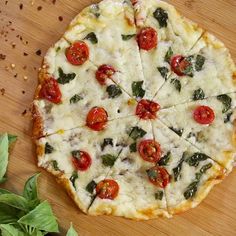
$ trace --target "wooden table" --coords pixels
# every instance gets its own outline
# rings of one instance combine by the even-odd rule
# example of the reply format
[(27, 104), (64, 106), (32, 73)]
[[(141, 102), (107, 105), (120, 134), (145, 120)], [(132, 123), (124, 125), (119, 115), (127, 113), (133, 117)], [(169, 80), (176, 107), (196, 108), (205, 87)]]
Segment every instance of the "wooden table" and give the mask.
[[(37, 83), (37, 71), (40, 66), (42, 58), (49, 46), (59, 39), (71, 19), (82, 9), (95, 1), (89, 0), (57, 0), (55, 5), (52, 0), (7, 0), (0, 0), (0, 54), (6, 55), (6, 60), (0, 59), (0, 132), (6, 131), (18, 135), (18, 140), (10, 159), (8, 174), (9, 179), (4, 187), (17, 192), (21, 191), (24, 183), (27, 178), (39, 170), (36, 166), (36, 158), (34, 146), (31, 139), (31, 120), (29, 109)], [(235, 171), (221, 184), (214, 189), (203, 203), (197, 208), (170, 219), (159, 219), (142, 222), (137, 222), (115, 217), (93, 217), (85, 215), (78, 210), (66, 194), (48, 173), (42, 170), (40, 181), (40, 195), (42, 199), (48, 199), (51, 203), (64, 232), (72, 221), (81, 236), (86, 235), (175, 235), (236, 235), (236, 178)], [(175, 5), (179, 11), (213, 33), (225, 42), (226, 46), (230, 48), (234, 60), (236, 60), (236, 0), (168, 0)]]

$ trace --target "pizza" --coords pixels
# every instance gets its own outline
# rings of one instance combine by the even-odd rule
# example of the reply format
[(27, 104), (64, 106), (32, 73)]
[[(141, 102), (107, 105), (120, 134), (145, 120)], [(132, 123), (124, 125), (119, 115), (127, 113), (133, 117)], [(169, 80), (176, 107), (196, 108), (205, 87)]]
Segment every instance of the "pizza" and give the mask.
[(105, 0), (86, 8), (76, 16), (61, 39), (48, 50), (39, 73), (39, 82), (33, 103), (33, 135), (37, 148), (38, 165), (54, 175), (82, 211), (90, 215), (111, 215), (140, 220), (162, 217), (168, 218), (197, 206), (209, 193), (213, 186), (221, 182), (233, 169), (236, 153), (235, 121), (236, 117), (236, 69), (229, 52), (222, 42), (196, 24), (179, 14), (173, 6), (158, 0)]

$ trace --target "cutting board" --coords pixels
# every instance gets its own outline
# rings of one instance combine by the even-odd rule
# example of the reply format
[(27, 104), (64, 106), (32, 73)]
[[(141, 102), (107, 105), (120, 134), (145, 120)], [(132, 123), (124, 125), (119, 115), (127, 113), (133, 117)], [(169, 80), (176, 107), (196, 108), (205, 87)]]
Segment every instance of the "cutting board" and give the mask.
[[(236, 178), (235, 171), (219, 185), (215, 187), (203, 203), (197, 208), (170, 219), (159, 219), (138, 222), (116, 217), (103, 216), (99, 217), (87, 216), (77, 209), (65, 192), (59, 186), (51, 175), (36, 167), (36, 160), (35, 149), (31, 137), (31, 129), (32, 123), (29, 110), (37, 83), (37, 73), (44, 55), (49, 47), (60, 38), (69, 23), (78, 12), (88, 5), (97, 1), (87, 0), (8, 0), (0, 0), (0, 53), (7, 56), (0, 56), (0, 133), (5, 131), (18, 135), (18, 140), (11, 155), (8, 173), (8, 180), (4, 187), (19, 193), (22, 189), (25, 180), (36, 172), (42, 171), (39, 183), (40, 193), (40, 198), (49, 200), (61, 226), (63, 236), (72, 221), (80, 236), (89, 235), (136, 235), (199, 235), (236, 235)], [(203, 28), (207, 29), (223, 41), (230, 50), (236, 62), (236, 0), (169, 0), (182, 14), (200, 24)]]

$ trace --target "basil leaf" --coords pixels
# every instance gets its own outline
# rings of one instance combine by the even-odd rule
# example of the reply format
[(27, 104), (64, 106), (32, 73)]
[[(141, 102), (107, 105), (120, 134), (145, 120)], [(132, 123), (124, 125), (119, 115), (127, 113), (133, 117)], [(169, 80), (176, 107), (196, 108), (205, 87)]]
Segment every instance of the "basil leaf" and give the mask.
[(203, 174), (206, 173), (207, 170), (209, 169), (213, 166), (212, 163), (209, 163), (201, 167), (200, 172), (201, 173)]
[(181, 137), (183, 133), (184, 129), (178, 129), (171, 127), (169, 127), (171, 130)]
[(229, 95), (224, 94), (222, 95), (217, 96), (217, 98), (221, 103), (222, 101), (222, 103), (224, 107), (222, 111), (222, 113), (226, 113), (231, 107), (232, 105), (232, 101), (231, 97), (227, 96)]
[(93, 32), (89, 33), (85, 38), (83, 38), (88, 40), (93, 44), (97, 44), (98, 42), (98, 40), (95, 33)]
[(171, 152), (167, 152), (167, 154), (161, 158), (159, 162), (158, 163), (159, 166), (166, 166), (170, 160), (171, 156)]
[(137, 35), (135, 34), (127, 35), (123, 35), (122, 33), (122, 40), (126, 41), (134, 37), (135, 36)]
[(174, 86), (177, 91), (181, 92), (181, 90), (182, 86), (180, 81), (176, 78), (174, 79), (172, 79), (171, 82)]
[(76, 151), (72, 151), (71, 153), (74, 158), (79, 159), (80, 159), (81, 153), (81, 151), (79, 150), (74, 150)]
[(224, 119), (224, 123), (226, 123), (230, 122), (231, 118), (231, 117), (233, 114), (232, 110), (231, 112), (227, 113), (225, 118)]
[(158, 22), (160, 26), (160, 28), (167, 27), (168, 15), (167, 11), (165, 11), (165, 10), (161, 8), (157, 8), (153, 14), (153, 16)]
[(188, 154), (184, 153), (183, 153), (182, 157), (179, 162), (177, 166), (173, 169), (174, 179), (175, 181), (179, 181), (177, 180), (179, 179), (182, 168), (182, 165), (185, 159), (186, 159), (186, 155)]
[(18, 223), (31, 227), (35, 228), (38, 230), (49, 232), (59, 232), (58, 227), (58, 225), (55, 217), (53, 214), (51, 207), (47, 201), (44, 201), (34, 209), (31, 211), (29, 213), (18, 220)]
[(147, 134), (147, 132), (140, 128), (136, 126), (137, 127), (134, 127), (132, 128), (129, 136), (135, 141), (140, 138), (141, 138)]
[(70, 228), (67, 233), (66, 236), (78, 236), (78, 235), (74, 228), (73, 229), (72, 223), (70, 227)]
[(75, 171), (72, 173), (72, 177), (71, 175), (70, 180), (74, 188), (76, 189), (76, 187), (75, 182), (78, 177), (78, 175), (77, 171)]
[(62, 85), (66, 84), (75, 79), (76, 75), (75, 73), (71, 73), (67, 74), (64, 73), (61, 67), (58, 68), (59, 76), (59, 77), (57, 81), (59, 84), (64, 84)]
[(163, 191), (159, 191), (155, 193), (155, 199), (158, 200), (162, 200), (164, 195)]
[(156, 171), (152, 169), (148, 169), (146, 172), (149, 178), (153, 180), (156, 180), (157, 176), (157, 172)]
[(137, 143), (135, 142), (136, 143), (132, 143), (129, 147), (131, 153), (136, 152), (137, 152)]
[(8, 139), (9, 145), (10, 145), (16, 141), (17, 140), (17, 136), (9, 134), (8, 135)]
[(70, 98), (70, 104), (74, 104), (78, 102), (84, 98), (78, 94), (75, 94), (74, 96)]
[(29, 178), (25, 184), (23, 192), (23, 197), (28, 200), (35, 200), (37, 199), (38, 201), (38, 197), (37, 184), (38, 178), (40, 174), (41, 173), (39, 173)]
[(15, 223), (19, 218), (17, 217), (19, 213), (19, 210), (7, 205), (0, 203), (0, 221), (2, 224), (6, 224)]
[(166, 62), (170, 63), (171, 57), (172, 57), (174, 53), (171, 47), (170, 46), (165, 56), (165, 60), (164, 58), (165, 62)]
[(119, 97), (122, 93), (122, 91), (119, 86), (115, 85), (109, 85), (106, 90), (109, 96), (109, 98), (114, 98)]
[(200, 55), (197, 55), (195, 63), (195, 70), (197, 71), (201, 71), (205, 63), (205, 59), (206, 60), (204, 56)]
[(86, 187), (86, 191), (87, 191), (92, 194), (93, 194), (94, 189), (96, 188), (97, 184), (93, 179)]
[(6, 173), (8, 164), (9, 151), (8, 153), (9, 146), (9, 142), (7, 133), (0, 135), (0, 182), (5, 182), (6, 178), (4, 177)]
[(201, 161), (207, 160), (209, 157), (210, 159), (210, 157), (202, 153), (194, 153), (193, 155), (186, 159), (186, 162), (191, 166), (197, 167)]
[(111, 138), (105, 138), (102, 145), (101, 146), (101, 150), (104, 151), (105, 147), (109, 145), (111, 145), (113, 148), (113, 139)]
[(184, 193), (184, 196), (187, 201), (188, 199), (194, 197), (197, 191), (197, 189), (199, 181), (195, 181), (191, 183), (186, 189)]
[(94, 14), (95, 17), (98, 18), (99, 18), (100, 14), (100, 8), (98, 4), (93, 4), (92, 6), (91, 4), (90, 11), (93, 15)]
[(7, 190), (3, 189), (0, 188), (0, 195), (5, 194), (11, 194), (11, 192)]
[(56, 50), (57, 54), (61, 49), (61, 47), (57, 47)]
[(53, 152), (54, 150), (54, 148), (47, 142), (45, 145), (45, 154), (49, 154)]
[(203, 100), (205, 98), (205, 94), (203, 90), (200, 88), (196, 90), (195, 90), (193, 94), (193, 97), (192, 97), (194, 101), (199, 100)]
[(8, 224), (1, 224), (0, 227), (1, 232), (0, 230), (2, 236), (25, 236), (26, 234), (18, 229), (12, 225)]
[(52, 166), (55, 171), (60, 171), (59, 167), (58, 166), (58, 162), (55, 160), (54, 160), (50, 163), (52, 163)]
[(157, 68), (161, 75), (165, 80), (167, 80), (169, 71), (170, 70), (166, 67), (159, 67)]
[(145, 90), (142, 88), (144, 81), (136, 81), (138, 82), (133, 82), (132, 85), (132, 90), (133, 96), (137, 97), (138, 98), (143, 98), (145, 94)]
[(110, 166), (111, 168), (114, 164), (117, 158), (116, 156), (110, 154), (106, 154), (101, 156), (103, 165), (106, 166)]
[(193, 71), (194, 73), (193, 62), (193, 58), (195, 57), (191, 56), (189, 56), (184, 59), (184, 60), (188, 62), (188, 65), (181, 71), (186, 75), (192, 77), (194, 76)]

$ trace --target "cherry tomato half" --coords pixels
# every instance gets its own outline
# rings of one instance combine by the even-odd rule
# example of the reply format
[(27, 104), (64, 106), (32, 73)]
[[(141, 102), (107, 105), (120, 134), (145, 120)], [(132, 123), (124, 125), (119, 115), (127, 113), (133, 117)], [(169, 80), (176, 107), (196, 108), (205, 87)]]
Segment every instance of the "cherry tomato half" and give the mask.
[(161, 151), (160, 144), (155, 141), (156, 140), (144, 140), (140, 142), (138, 146), (138, 150), (141, 157), (146, 161), (155, 163), (159, 161), (161, 157)]
[(106, 124), (108, 120), (108, 115), (105, 109), (100, 107), (93, 107), (89, 112), (87, 116), (86, 123), (88, 127), (95, 131), (100, 131), (104, 129)]
[(82, 41), (75, 41), (71, 46), (66, 49), (66, 55), (67, 59), (71, 64), (76, 66), (84, 64), (88, 59), (89, 57), (89, 49), (86, 43)]
[(148, 177), (151, 183), (158, 187), (165, 188), (168, 184), (170, 181), (170, 176), (166, 169), (163, 167), (155, 166), (147, 170)]
[(137, 41), (140, 49), (142, 49), (148, 51), (156, 47), (157, 47), (158, 39), (157, 33), (156, 30), (150, 27), (145, 27), (144, 29), (143, 27), (137, 36)]
[(214, 119), (215, 119), (215, 115), (213, 110), (210, 107), (206, 106), (199, 106), (194, 110), (193, 115), (193, 117), (196, 122), (200, 124), (209, 124), (213, 123)]
[(53, 77), (46, 79), (43, 83), (41, 88), (39, 92), (39, 98), (44, 99), (46, 99), (51, 102), (57, 104), (61, 102), (61, 98), (62, 96), (57, 80), (56, 81)]
[(178, 55), (174, 56), (171, 60), (171, 67), (172, 71), (173, 71), (179, 76), (183, 76), (185, 75), (184, 71), (186, 70), (189, 65), (190, 67), (190, 62), (185, 59), (186, 58), (180, 55)]
[(118, 194), (119, 190), (119, 186), (117, 182), (114, 180), (110, 179), (106, 179), (104, 180), (99, 182), (96, 187), (96, 192), (99, 198), (104, 199), (110, 199), (112, 200), (116, 198)]
[(140, 100), (136, 108), (136, 115), (140, 118), (145, 120), (150, 119), (154, 119), (156, 118), (156, 114), (160, 109), (160, 105), (157, 103), (151, 101), (149, 100), (143, 99), (141, 100)]
[(106, 64), (102, 65), (101, 65), (96, 72), (96, 78), (98, 82), (102, 85), (105, 85), (106, 84), (106, 80), (111, 78), (114, 73), (116, 72), (114, 68), (112, 66), (108, 65), (104, 65)]
[(87, 152), (83, 151), (73, 151), (72, 154), (72, 162), (74, 166), (76, 169), (77, 170), (84, 171), (86, 170), (91, 166), (92, 160), (90, 156)]

